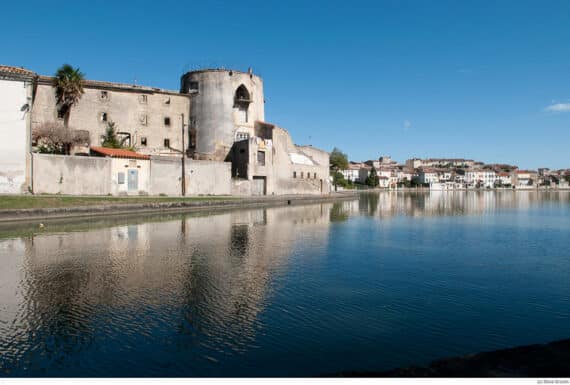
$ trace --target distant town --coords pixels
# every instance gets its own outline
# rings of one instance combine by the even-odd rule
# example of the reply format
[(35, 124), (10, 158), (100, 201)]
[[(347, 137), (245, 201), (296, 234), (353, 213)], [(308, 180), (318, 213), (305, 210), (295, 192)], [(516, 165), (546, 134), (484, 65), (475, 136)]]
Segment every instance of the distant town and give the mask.
[[(351, 161), (346, 163), (344, 167), (337, 167), (337, 173), (333, 175), (337, 189), (352, 188), (363, 186), (391, 189), (406, 187), (425, 187), (434, 190), (486, 189), (501, 188), (510, 189), (563, 188), (569, 188), (570, 176), (570, 169), (552, 170), (548, 168), (540, 168), (536, 170), (525, 170), (511, 164), (487, 164), (483, 162), (470, 159), (456, 158), (411, 158), (402, 163), (395, 161), (389, 156), (381, 156), (376, 160), (368, 160), (360, 162)], [(331, 164), (336, 157), (347, 157), (336, 148), (331, 155)]]

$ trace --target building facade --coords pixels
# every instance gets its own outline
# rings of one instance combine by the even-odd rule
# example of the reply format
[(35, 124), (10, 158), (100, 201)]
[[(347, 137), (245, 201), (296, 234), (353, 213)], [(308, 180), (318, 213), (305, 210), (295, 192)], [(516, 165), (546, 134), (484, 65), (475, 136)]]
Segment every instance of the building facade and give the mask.
[(0, 65), (0, 193), (6, 193), (15, 194), (27, 192), (29, 187), (29, 169), (31, 162), (28, 144), (30, 136), (30, 113), (33, 89), (34, 73), (25, 69)]
[[(28, 190), (38, 185), (38, 192), (97, 194), (101, 191), (112, 194), (172, 194), (230, 195), (330, 194), (329, 153), (310, 146), (296, 146), (286, 129), (265, 122), (263, 80), (252, 72), (218, 69), (191, 71), (181, 77), (180, 92), (151, 87), (90, 80), (84, 80), (82, 97), (70, 110), (66, 133), (81, 133), (85, 141), (74, 143), (69, 152), (73, 160), (63, 158), (51, 161), (48, 154), (32, 157), (32, 150), (44, 149), (36, 132), (46, 132), (46, 127), (64, 127), (64, 114), (57, 104), (53, 77), (39, 76), (29, 70), (10, 70), (19, 78), (0, 83), (0, 97), (9, 111), (0, 114), (8, 123), (0, 130), (4, 143), (15, 149), (13, 155), (7, 146), (1, 157), (0, 192), (19, 193), (25, 190), (26, 173), (33, 179), (34, 159), (50, 177), (28, 183)], [(128, 162), (112, 160), (105, 162), (84, 160), (101, 153), (97, 149), (102, 143), (109, 128), (113, 128), (122, 146), (145, 158), (131, 170)], [(71, 179), (81, 180), (82, 167), (86, 167), (84, 175), (92, 175), (93, 184), (97, 184), (97, 171), (102, 175), (102, 185), (94, 187), (92, 192), (74, 184)], [(129, 190), (126, 172), (137, 176), (137, 186)]]

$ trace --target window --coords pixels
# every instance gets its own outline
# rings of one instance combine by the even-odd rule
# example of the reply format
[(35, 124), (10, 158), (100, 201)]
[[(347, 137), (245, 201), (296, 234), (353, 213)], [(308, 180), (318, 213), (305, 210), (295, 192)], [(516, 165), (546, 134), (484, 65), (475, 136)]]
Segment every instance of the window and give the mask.
[(165, 138), (164, 141), (164, 147), (169, 148), (170, 148), (170, 140), (167, 138)]
[(102, 112), (101, 115), (100, 119), (101, 119), (102, 122), (107, 122), (108, 120), (108, 114), (106, 112)]
[(139, 98), (139, 102), (142, 104), (146, 104), (147, 102), (147, 95), (140, 95)]
[(143, 114), (142, 113), (139, 117), (139, 122), (143, 125), (147, 125), (147, 115)]
[(195, 81), (190, 81), (189, 84), (189, 91), (199, 91), (199, 83)]
[(147, 138), (145, 137), (141, 137), (141, 146), (147, 146)]
[(236, 142), (239, 141), (248, 140), (249, 138), (249, 133), (245, 132), (237, 132), (236, 135)]
[(100, 94), (100, 99), (103, 100), (108, 100), (108, 96), (109, 96), (107, 91), (101, 91)]
[(317, 179), (317, 173), (314, 173), (314, 179)]
[(265, 151), (258, 151), (257, 154), (257, 160), (259, 165), (265, 165)]
[(304, 176), (304, 172), (301, 172), (300, 177), (302, 180)]
[(165, 116), (164, 121), (165, 126), (170, 126), (170, 117), (166, 117)]
[(57, 113), (57, 118), (59, 119), (63, 119), (65, 116), (65, 110), (62, 106), (62, 108), (58, 108)]
[(125, 173), (123, 172), (119, 172), (118, 175), (118, 184), (124, 184), (125, 182)]
[(295, 170), (293, 173), (293, 178), (296, 178), (297, 176), (297, 174)]

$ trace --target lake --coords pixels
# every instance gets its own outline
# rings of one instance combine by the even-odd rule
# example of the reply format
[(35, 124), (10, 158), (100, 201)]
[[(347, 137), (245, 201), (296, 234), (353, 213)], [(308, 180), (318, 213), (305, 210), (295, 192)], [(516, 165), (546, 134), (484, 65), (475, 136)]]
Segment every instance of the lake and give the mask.
[(47, 221), (42, 229), (36, 224), (0, 225), (0, 376), (315, 376), (355, 370), (376, 371), (411, 365), (425, 365), (433, 359), (570, 338), (570, 192), (482, 192), (380, 193), (326, 203), (193, 214), (168, 214)]

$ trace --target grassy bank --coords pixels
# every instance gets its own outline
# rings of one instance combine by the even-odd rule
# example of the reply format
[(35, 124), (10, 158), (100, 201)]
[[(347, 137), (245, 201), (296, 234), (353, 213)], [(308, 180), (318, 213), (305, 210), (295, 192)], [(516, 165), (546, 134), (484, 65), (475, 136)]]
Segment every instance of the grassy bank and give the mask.
[(124, 204), (164, 203), (171, 202), (211, 201), (220, 200), (240, 199), (239, 198), (226, 196), (222, 197), (218, 196), (190, 197), (159, 197), (137, 196), (128, 197), (84, 196), (31, 195), (19, 196), (6, 195), (0, 197), (0, 210), (13, 209), (61, 208), (66, 207), (93, 206)]

